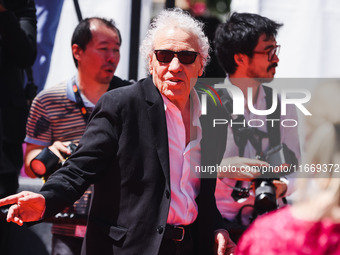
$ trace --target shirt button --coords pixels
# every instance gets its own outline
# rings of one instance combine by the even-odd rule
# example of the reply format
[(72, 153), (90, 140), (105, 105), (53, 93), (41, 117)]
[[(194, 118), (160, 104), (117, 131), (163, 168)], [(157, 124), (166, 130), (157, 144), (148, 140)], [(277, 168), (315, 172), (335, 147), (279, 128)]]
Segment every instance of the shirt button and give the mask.
[(165, 194), (167, 199), (171, 198), (170, 197), (170, 193), (169, 190), (166, 190)]
[(162, 234), (164, 230), (164, 227), (162, 226), (158, 226), (157, 228), (157, 232), (160, 234)]

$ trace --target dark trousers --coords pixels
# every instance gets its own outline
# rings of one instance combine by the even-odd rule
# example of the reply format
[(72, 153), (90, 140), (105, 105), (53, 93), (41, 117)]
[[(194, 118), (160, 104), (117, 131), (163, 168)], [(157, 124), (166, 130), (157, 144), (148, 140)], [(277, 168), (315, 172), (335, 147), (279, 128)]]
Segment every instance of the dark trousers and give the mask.
[(8, 254), (8, 245), (9, 227), (10, 227), (9, 223), (7, 223), (5, 219), (0, 219), (0, 254)]
[(84, 238), (66, 236), (58, 235), (54, 234), (52, 240), (52, 255), (79, 255), (81, 254), (81, 250), (83, 239)]
[(192, 240), (175, 241), (170, 239), (163, 239), (158, 255), (193, 255), (193, 245)]
[(194, 253), (194, 248), (192, 236), (191, 232), (191, 228), (188, 226), (182, 227), (186, 230), (183, 233), (180, 229), (176, 228), (175, 229), (169, 225), (167, 225), (162, 242), (160, 248), (158, 255), (193, 255)]

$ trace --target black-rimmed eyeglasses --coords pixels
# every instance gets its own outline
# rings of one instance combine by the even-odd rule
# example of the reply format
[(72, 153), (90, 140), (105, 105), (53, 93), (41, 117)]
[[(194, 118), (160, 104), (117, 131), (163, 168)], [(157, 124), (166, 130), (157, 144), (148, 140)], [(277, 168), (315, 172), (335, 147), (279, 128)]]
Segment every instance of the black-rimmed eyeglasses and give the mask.
[(275, 55), (278, 56), (280, 51), (280, 47), (282, 46), (279, 45), (277, 45), (268, 51), (253, 51), (254, 54), (267, 54), (268, 56), (268, 61), (272, 61)]
[(179, 61), (183, 64), (193, 64), (196, 58), (199, 54), (198, 52), (188, 51), (182, 51), (176, 52), (169, 50), (154, 50), (154, 52), (158, 61), (162, 63), (170, 63), (174, 57), (176, 55)]

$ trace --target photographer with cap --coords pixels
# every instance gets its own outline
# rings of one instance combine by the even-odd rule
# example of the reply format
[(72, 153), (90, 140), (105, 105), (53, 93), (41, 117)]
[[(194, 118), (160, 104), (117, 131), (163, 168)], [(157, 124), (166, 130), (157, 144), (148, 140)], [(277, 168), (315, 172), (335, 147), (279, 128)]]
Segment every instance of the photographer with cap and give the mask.
[[(278, 57), (280, 46), (276, 41), (277, 31), (282, 25), (260, 15), (247, 13), (233, 13), (227, 21), (219, 26), (215, 35), (215, 52), (220, 63), (227, 74), (224, 84), (229, 92), (223, 95), (228, 103), (232, 105), (230, 91), (236, 87), (243, 92), (244, 100), (248, 103), (248, 88), (252, 88), (252, 100), (254, 108), (258, 110), (269, 109), (272, 105), (272, 89), (262, 84), (272, 82), (275, 75), (275, 71), (279, 61)], [(297, 119), (296, 109), (289, 104), (286, 116), (281, 115), (279, 106), (270, 116), (253, 114), (245, 102), (244, 115), (235, 116), (234, 123), (246, 123), (253, 119), (261, 120), (265, 124), (257, 128), (239, 124), (228, 125), (228, 132), (227, 143), (222, 164), (234, 166), (238, 169), (254, 169), (251, 167), (270, 166), (264, 156), (271, 149), (278, 148), (291, 156), (294, 162), (300, 158), (300, 149), (297, 126), (286, 128), (279, 125), (283, 119)], [(221, 173), (218, 178), (215, 195), (218, 207), (222, 215), (228, 224), (230, 229), (231, 238), (236, 242), (247, 226), (257, 215), (262, 214), (277, 207), (277, 199), (285, 197), (288, 193), (288, 180), (284, 178), (278, 178), (270, 180), (258, 179), (261, 175), (261, 171), (240, 171), (232, 176), (227, 173)], [(265, 119), (281, 119), (273, 124)], [(258, 187), (265, 192), (257, 196)], [(280, 98), (277, 103), (280, 105)], [(230, 105), (225, 105), (227, 109)], [(264, 200), (260, 200), (265, 195)]]

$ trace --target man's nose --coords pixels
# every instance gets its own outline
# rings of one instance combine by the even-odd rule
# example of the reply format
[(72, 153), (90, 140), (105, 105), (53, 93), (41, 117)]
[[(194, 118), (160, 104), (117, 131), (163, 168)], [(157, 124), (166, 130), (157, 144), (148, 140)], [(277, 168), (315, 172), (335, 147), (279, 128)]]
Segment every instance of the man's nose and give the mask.
[(179, 60), (177, 56), (174, 56), (170, 63), (169, 64), (169, 71), (177, 72), (181, 70), (182, 66), (182, 65)]
[(272, 58), (271, 62), (278, 63), (279, 62), (279, 58), (277, 54), (274, 54), (273, 59)]

